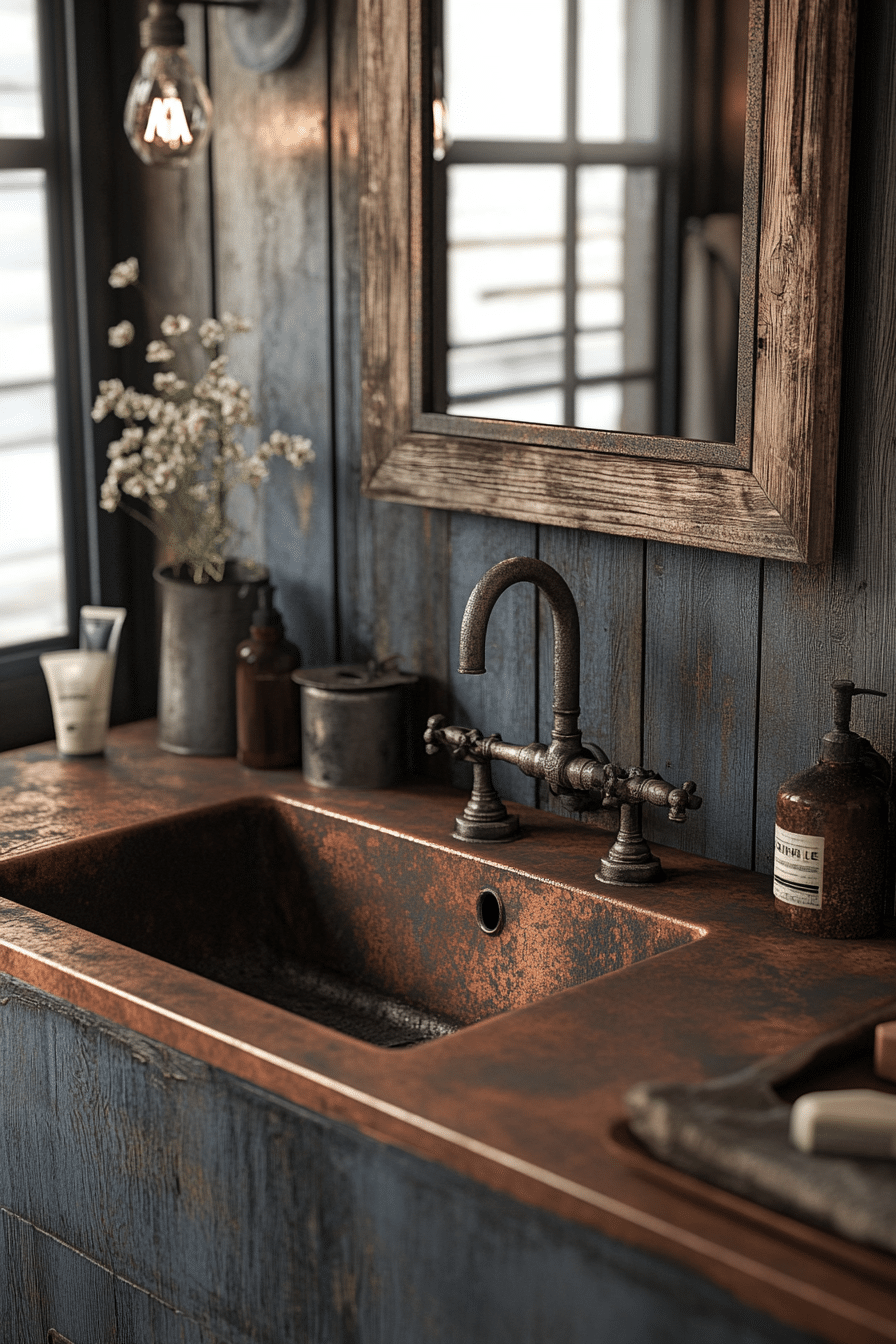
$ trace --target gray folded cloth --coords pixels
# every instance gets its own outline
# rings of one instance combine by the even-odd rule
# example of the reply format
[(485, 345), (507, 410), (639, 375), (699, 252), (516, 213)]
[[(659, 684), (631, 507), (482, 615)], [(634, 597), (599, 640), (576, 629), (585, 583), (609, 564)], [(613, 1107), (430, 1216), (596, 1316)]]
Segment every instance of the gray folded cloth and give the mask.
[(802, 1075), (817, 1075), (828, 1067), (871, 1052), (875, 1024), (896, 1017), (896, 1004), (891, 1003), (836, 1031), (829, 1032), (797, 1050), (762, 1061), (730, 1075), (692, 1086), (647, 1082), (636, 1085), (626, 1095), (630, 1129), (656, 1157), (680, 1169), (761, 1204), (861, 1243), (896, 1253), (896, 1162), (801, 1153), (789, 1143), (790, 1106), (773, 1090)]

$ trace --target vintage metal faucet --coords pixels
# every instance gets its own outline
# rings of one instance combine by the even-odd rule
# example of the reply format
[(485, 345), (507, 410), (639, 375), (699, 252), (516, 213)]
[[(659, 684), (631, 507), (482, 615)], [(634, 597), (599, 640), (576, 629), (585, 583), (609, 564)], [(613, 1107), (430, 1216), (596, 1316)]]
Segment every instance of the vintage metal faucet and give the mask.
[(500, 562), (487, 572), (472, 591), (462, 621), (459, 650), (459, 672), (483, 675), (486, 633), (490, 614), (499, 596), (516, 582), (533, 582), (547, 598), (552, 612), (554, 680), (551, 744), (532, 743), (525, 747), (504, 743), (497, 733), (485, 738), (478, 729), (448, 725), (442, 714), (430, 717), (424, 737), (429, 755), (445, 748), (453, 758), (470, 762), (473, 768), (473, 793), (462, 815), (456, 819), (455, 837), (475, 844), (511, 841), (519, 834), (518, 818), (508, 814), (491, 781), (491, 760), (513, 763), (525, 774), (543, 779), (570, 810), (580, 812), (606, 808), (620, 809), (620, 824), (616, 840), (596, 875), (600, 880), (619, 885), (644, 885), (662, 880), (662, 868), (641, 834), (641, 809), (644, 802), (669, 808), (669, 819), (683, 824), (688, 809), (699, 809), (702, 800), (695, 794), (696, 785), (689, 781), (678, 789), (643, 767), (624, 769), (616, 765), (594, 744), (583, 745), (579, 725), (580, 636), (577, 608), (569, 586), (554, 569), (539, 559), (519, 557)]

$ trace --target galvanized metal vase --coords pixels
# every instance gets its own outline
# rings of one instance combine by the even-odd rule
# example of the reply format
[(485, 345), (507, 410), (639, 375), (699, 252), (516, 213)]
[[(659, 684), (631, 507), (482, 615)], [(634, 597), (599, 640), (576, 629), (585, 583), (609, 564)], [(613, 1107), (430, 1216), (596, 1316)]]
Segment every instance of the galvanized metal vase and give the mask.
[(158, 746), (164, 750), (183, 755), (226, 756), (236, 753), (235, 656), (236, 646), (248, 636), (259, 584), (267, 580), (267, 570), (229, 560), (222, 581), (197, 584), (189, 576), (177, 578), (170, 567), (157, 568), (153, 575), (160, 588), (162, 607), (158, 719)]

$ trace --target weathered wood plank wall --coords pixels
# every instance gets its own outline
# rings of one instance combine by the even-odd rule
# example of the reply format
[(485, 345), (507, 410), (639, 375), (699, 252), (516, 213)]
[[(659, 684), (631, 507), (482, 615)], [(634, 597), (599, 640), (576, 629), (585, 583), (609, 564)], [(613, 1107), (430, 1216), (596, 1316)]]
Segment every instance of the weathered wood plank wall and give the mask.
[[(260, 78), (238, 69), (216, 14), (210, 15), (210, 79), (218, 117), (211, 164), (215, 279), (219, 307), (250, 312), (260, 329), (235, 367), (255, 383), (266, 423), (311, 435), (319, 458), (297, 489), (284, 471), (273, 479), (264, 517), (267, 552), (291, 633), (309, 660), (401, 653), (424, 677), (420, 716), (439, 710), (520, 743), (544, 736), (550, 713), (549, 617), (528, 589), (510, 592), (498, 602), (490, 629), (486, 678), (459, 678), (454, 671), (460, 614), (471, 585), (489, 565), (511, 554), (539, 554), (564, 573), (579, 601), (584, 634), (582, 696), (584, 732), (625, 763), (642, 762), (676, 781), (695, 778), (705, 799), (704, 810), (681, 828), (652, 817), (651, 834), (683, 848), (769, 871), (776, 786), (811, 760), (830, 717), (829, 681), (839, 675), (896, 693), (896, 661), (891, 650), (896, 563), (891, 520), (896, 494), (892, 478), (896, 398), (896, 10), (890, 0), (861, 0), (848, 255), (842, 427), (835, 555), (831, 564), (809, 568), (605, 536), (371, 502), (359, 495), (358, 142), (355, 0), (332, 0), (306, 54), (295, 68)], [(895, 702), (857, 702), (856, 723), (888, 757), (896, 751)], [(500, 782), (509, 798), (535, 802), (533, 782), (509, 773)], [(186, 242), (198, 276), (208, 264), (209, 246), (200, 228)], [(183, 6), (189, 21), (202, 25), (198, 10)]]
[(728, 1292), (679, 1265), (522, 1204), (471, 1180), (273, 1096), (218, 1070), (2, 976), (0, 980), (0, 1131), (0, 1344), (44, 1344), (51, 1329), (76, 1344), (411, 1344), (586, 1344), (598, 1339), (624, 1344), (663, 1340), (708, 1344), (810, 1344), (810, 1337), (744, 1305)]

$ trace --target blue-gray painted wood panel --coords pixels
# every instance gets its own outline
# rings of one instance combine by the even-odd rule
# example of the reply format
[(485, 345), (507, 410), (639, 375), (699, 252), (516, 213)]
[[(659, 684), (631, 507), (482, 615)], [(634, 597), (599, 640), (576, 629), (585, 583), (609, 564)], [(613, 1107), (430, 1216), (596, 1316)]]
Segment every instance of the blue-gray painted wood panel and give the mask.
[(0, 1208), (0, 1243), (3, 1271), (0, 1277), (0, 1344), (47, 1344), (50, 1330), (73, 1344), (228, 1344), (221, 1336), (215, 1335), (168, 1304), (116, 1276), (110, 1270), (5, 1210)]
[[(551, 527), (540, 528), (540, 557), (559, 571), (568, 582), (578, 605), (581, 637), (581, 725), (584, 741), (596, 742), (612, 760), (626, 766), (640, 763), (642, 714), (643, 566), (644, 543), (638, 539), (621, 538)], [(551, 662), (552, 625), (548, 609), (542, 603), (540, 623), (540, 741), (549, 742), (552, 697)], [(619, 818), (616, 812), (596, 812), (583, 815), (583, 820), (609, 830)], [(541, 805), (569, 818), (570, 814), (543, 786), (540, 792)]]
[(335, 645), (334, 597), (335, 563), (331, 406), (327, 92), (328, 48), (325, 22), (317, 22), (301, 62), (262, 78), (237, 63), (224, 29), (225, 15), (212, 10), (210, 71), (215, 91), (216, 129), (212, 140), (218, 308), (254, 319), (255, 331), (229, 341), (232, 371), (253, 386), (260, 434), (279, 429), (311, 438), (317, 460), (299, 472), (276, 459), (257, 505), (247, 489), (243, 512), (249, 537), (259, 534), (289, 636), (299, 645), (306, 665), (332, 661)]
[[(66, 1332), (62, 1320), (47, 1321), (48, 1305), (72, 1312), (71, 1344), (212, 1344), (596, 1344), (809, 1344), (807, 1336), (776, 1323), (686, 1269), (500, 1196), (476, 1183), (276, 1098), (215, 1069), (0, 976), (0, 1205), (16, 1216), (4, 1224), (10, 1248), (22, 1257), (15, 1275), (0, 1276), (0, 1344), (39, 1344), (38, 1324)], [(124, 1301), (116, 1335), (101, 1328), (113, 1305)], [(148, 1294), (183, 1317), (154, 1311)], [(21, 1219), (44, 1235), (31, 1236)]]
[(747, 557), (648, 543), (646, 573), (644, 732), (643, 764), (678, 786), (688, 779), (696, 781), (704, 803), (700, 811), (688, 813), (685, 825), (671, 823), (663, 809), (644, 807), (645, 834), (657, 841), (747, 867), (751, 865), (759, 605), (761, 562)]

